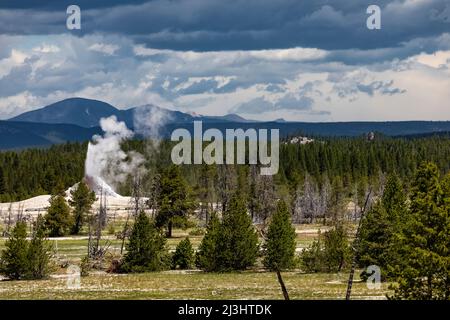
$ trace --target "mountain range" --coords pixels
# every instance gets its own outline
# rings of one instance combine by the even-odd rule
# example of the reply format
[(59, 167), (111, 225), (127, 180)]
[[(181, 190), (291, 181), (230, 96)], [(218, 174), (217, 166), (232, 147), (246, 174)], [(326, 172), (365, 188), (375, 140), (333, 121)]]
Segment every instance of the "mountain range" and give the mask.
[(13, 121), (42, 123), (53, 124), (71, 124), (83, 127), (95, 127), (99, 125), (100, 119), (108, 116), (115, 115), (119, 121), (124, 121), (128, 128), (134, 128), (134, 115), (139, 109), (143, 110), (147, 113), (160, 112), (164, 112), (165, 124), (180, 123), (190, 123), (195, 120), (200, 120), (204, 122), (252, 122), (251, 120), (247, 120), (235, 114), (230, 114), (223, 116), (206, 116), (186, 113), (164, 109), (154, 105), (146, 105), (120, 110), (109, 104), (101, 101), (89, 99), (77, 98), (70, 98), (52, 104), (39, 109), (23, 113), (8, 120)]
[(366, 134), (370, 132), (378, 132), (386, 135), (395, 136), (424, 135), (436, 133), (450, 132), (450, 121), (407, 121), (385, 122), (324, 122), (320, 123), (300, 122), (290, 122), (283, 119), (267, 122), (260, 122), (243, 118), (235, 114), (230, 114), (222, 116), (208, 116), (186, 113), (164, 109), (154, 105), (147, 105), (121, 110), (107, 103), (101, 101), (81, 98), (70, 98), (52, 104), (39, 109), (27, 112), (7, 120), (0, 121), (0, 150), (17, 149), (32, 147), (45, 147), (53, 144), (71, 141), (87, 141), (95, 134), (103, 132), (99, 126), (99, 119), (113, 115), (119, 120), (125, 122), (130, 129), (134, 129), (134, 114), (144, 109), (146, 113), (164, 112), (165, 118), (164, 124), (161, 128), (161, 136), (170, 137), (171, 132), (177, 128), (185, 128), (192, 132), (193, 128), (192, 124), (194, 120), (201, 120), (203, 124), (203, 130), (210, 128), (216, 128), (220, 130), (241, 128), (245, 130), (249, 128), (262, 129), (279, 129), (281, 137), (299, 134), (321, 136), (356, 136)]

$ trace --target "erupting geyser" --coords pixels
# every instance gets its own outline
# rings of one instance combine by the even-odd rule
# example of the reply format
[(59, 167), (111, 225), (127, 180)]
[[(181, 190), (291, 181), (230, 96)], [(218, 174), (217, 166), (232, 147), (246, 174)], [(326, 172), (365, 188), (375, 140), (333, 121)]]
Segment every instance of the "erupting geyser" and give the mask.
[(102, 194), (104, 195), (120, 197), (114, 190), (121, 182), (124, 182), (128, 175), (138, 173), (140, 167), (144, 160), (142, 155), (136, 152), (131, 151), (127, 153), (121, 149), (121, 143), (125, 140), (133, 137), (133, 132), (128, 129), (124, 122), (118, 122), (116, 116), (100, 119), (100, 126), (104, 132), (103, 136), (97, 135), (93, 136), (92, 141), (89, 143), (87, 153), (85, 165), (85, 183), (98, 195)]

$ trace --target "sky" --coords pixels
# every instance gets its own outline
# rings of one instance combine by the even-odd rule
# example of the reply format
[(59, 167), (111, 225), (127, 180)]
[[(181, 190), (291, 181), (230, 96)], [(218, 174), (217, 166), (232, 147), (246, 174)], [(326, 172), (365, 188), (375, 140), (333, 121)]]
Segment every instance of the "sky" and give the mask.
[[(240, 0), (134, 0), (130, 1), (82, 0), (1, 0), (0, 5), (0, 120), (71, 97), (81, 97), (105, 101), (120, 109), (149, 104), (180, 111), (208, 115), (238, 114), (249, 119), (264, 120), (284, 119), (290, 121), (386, 121), (409, 120), (450, 120), (450, 0)], [(67, 30), (67, 6), (77, 4), (81, 10), (81, 30)], [(368, 6), (373, 4), (381, 7), (381, 29), (369, 30), (366, 25)]]

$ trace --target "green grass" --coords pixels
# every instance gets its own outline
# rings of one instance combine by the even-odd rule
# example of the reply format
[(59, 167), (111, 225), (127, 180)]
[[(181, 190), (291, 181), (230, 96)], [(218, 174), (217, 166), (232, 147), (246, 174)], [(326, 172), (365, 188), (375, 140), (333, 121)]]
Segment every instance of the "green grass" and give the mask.
[[(65, 238), (61, 240), (53, 239), (49, 241), (54, 245), (56, 256), (59, 260), (67, 261), (70, 263), (78, 264), (87, 253), (87, 248), (88, 240), (86, 239), (87, 235), (85, 234), (78, 236), (71, 236), (70, 239)], [(174, 251), (179, 242), (188, 236), (195, 250), (197, 249), (202, 240), (203, 236), (189, 236), (190, 229), (187, 230), (175, 229), (173, 231), (173, 237), (167, 239), (167, 246), (169, 250)], [(122, 240), (116, 239), (115, 235), (110, 235), (105, 232), (101, 241), (101, 245), (105, 245), (108, 241), (110, 245), (110, 252), (117, 256), (120, 252)], [(306, 233), (297, 233), (297, 248), (307, 248), (317, 237), (317, 233), (311, 232)], [(315, 229), (321, 226), (319, 225), (301, 225), (296, 226), (297, 230)], [(0, 238), (0, 251), (4, 249), (5, 238)], [(127, 248), (124, 245), (124, 250)]]
[[(80, 236), (70, 237), (70, 239), (58, 240), (54, 239), (50, 240), (56, 250), (58, 257), (65, 260), (76, 263), (80, 261), (87, 253), (87, 245), (88, 241), (85, 235)], [(173, 237), (167, 239), (167, 245), (170, 250), (174, 251), (178, 243), (186, 237), (189, 237), (194, 249), (197, 249), (201, 242), (203, 236), (190, 236), (189, 233), (190, 229), (186, 230), (176, 229), (173, 232)], [(317, 237), (317, 233), (312, 232), (310, 233), (297, 233), (297, 248), (307, 248)], [(103, 246), (107, 240), (110, 244), (110, 250), (114, 253), (120, 253), (120, 250), (122, 241), (118, 239), (113, 235), (109, 235), (105, 233), (103, 236), (105, 238), (100, 242)], [(312, 225), (302, 226), (297, 226), (297, 230), (308, 229), (314, 229), (318, 226)], [(5, 238), (0, 238), (0, 250), (4, 249)]]
[[(0, 281), (0, 299), (283, 299), (275, 273), (251, 271), (238, 273), (230, 273), (218, 274), (214, 273), (170, 271), (154, 273), (122, 275), (109, 274), (102, 272), (94, 273), (81, 279), (81, 289), (68, 289), (66, 283), (67, 279), (66, 270), (59, 268), (49, 280), (33, 281)], [(297, 272), (285, 272), (283, 277), (292, 299), (344, 299), (346, 288), (347, 274), (304, 274)], [(54, 244), (58, 259), (79, 265), (80, 259), (86, 255), (88, 240), (82, 236), (50, 241)], [(297, 232), (297, 248), (306, 248), (319, 236), (315, 230), (321, 225), (302, 225), (296, 226)], [(356, 282), (353, 287), (353, 297), (357, 299), (384, 298), (387, 291), (387, 285), (383, 284), (382, 290), (368, 290), (365, 283)], [(172, 238), (167, 239), (167, 247), (173, 251), (180, 241), (189, 235), (189, 230), (181, 230), (175, 229)], [(106, 235), (108, 240), (102, 240), (102, 244), (109, 240), (111, 254), (120, 253), (121, 241), (110, 235)], [(200, 243), (203, 236), (189, 236), (195, 249)], [(0, 239), (0, 251), (4, 248), (5, 239)]]
[[(68, 289), (66, 284), (67, 278), (53, 278), (48, 280), (34, 281), (0, 281), (0, 299), (283, 299), (275, 273), (262, 272), (225, 273), (221, 274), (213, 273), (168, 271), (166, 272), (120, 275), (115, 275), (103, 273), (81, 278), (81, 287), (77, 289)], [(294, 272), (285, 272), (283, 277), (291, 299), (345, 299), (347, 274), (302, 274)], [(383, 284), (382, 289), (378, 290), (369, 290), (364, 282), (355, 282), (353, 288), (352, 299), (383, 299), (387, 291), (387, 284)]]

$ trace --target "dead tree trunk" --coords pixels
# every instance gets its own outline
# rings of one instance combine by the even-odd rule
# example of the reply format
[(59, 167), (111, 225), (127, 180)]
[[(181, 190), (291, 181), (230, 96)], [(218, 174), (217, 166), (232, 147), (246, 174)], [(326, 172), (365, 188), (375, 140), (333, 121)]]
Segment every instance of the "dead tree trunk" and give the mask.
[(276, 272), (278, 281), (280, 285), (283, 295), (285, 300), (290, 300), (289, 297), (288, 292), (285, 285), (283, 280), (281, 274), (280, 270), (277, 268)]
[(8, 218), (7, 229), (8, 235), (9, 235), (11, 227), (12, 222), (11, 218), (12, 214), (12, 204), (11, 202), (8, 210)]
[[(134, 216), (135, 220), (141, 210), (142, 206), (141, 201), (142, 201), (141, 196), (141, 181), (139, 176), (138, 176), (134, 178), (132, 189), (132, 195), (131, 202), (132, 210), (131, 207), (133, 218)], [(122, 256), (125, 243), (125, 240), (128, 234), (128, 228), (130, 216), (130, 210), (128, 210), (127, 218), (121, 235), (122, 239), (120, 253)], [(151, 206), (155, 205), (152, 202)]]
[(351, 293), (354, 275), (355, 269), (356, 267), (357, 253), (359, 245), (359, 236), (361, 224), (364, 216), (364, 214), (367, 208), (368, 204), (372, 191), (373, 190), (370, 190), (367, 195), (364, 206), (361, 210), (359, 224), (358, 222), (358, 227), (356, 232), (355, 239), (353, 242), (352, 246), (353, 252), (353, 256), (350, 274), (349, 276), (347, 289), (346, 296), (346, 300), (350, 300)]
[(128, 225), (130, 216), (130, 212), (129, 211), (127, 217), (122, 234), (122, 238), (120, 254), (122, 255), (123, 254), (123, 250), (127, 233), (128, 233)]

